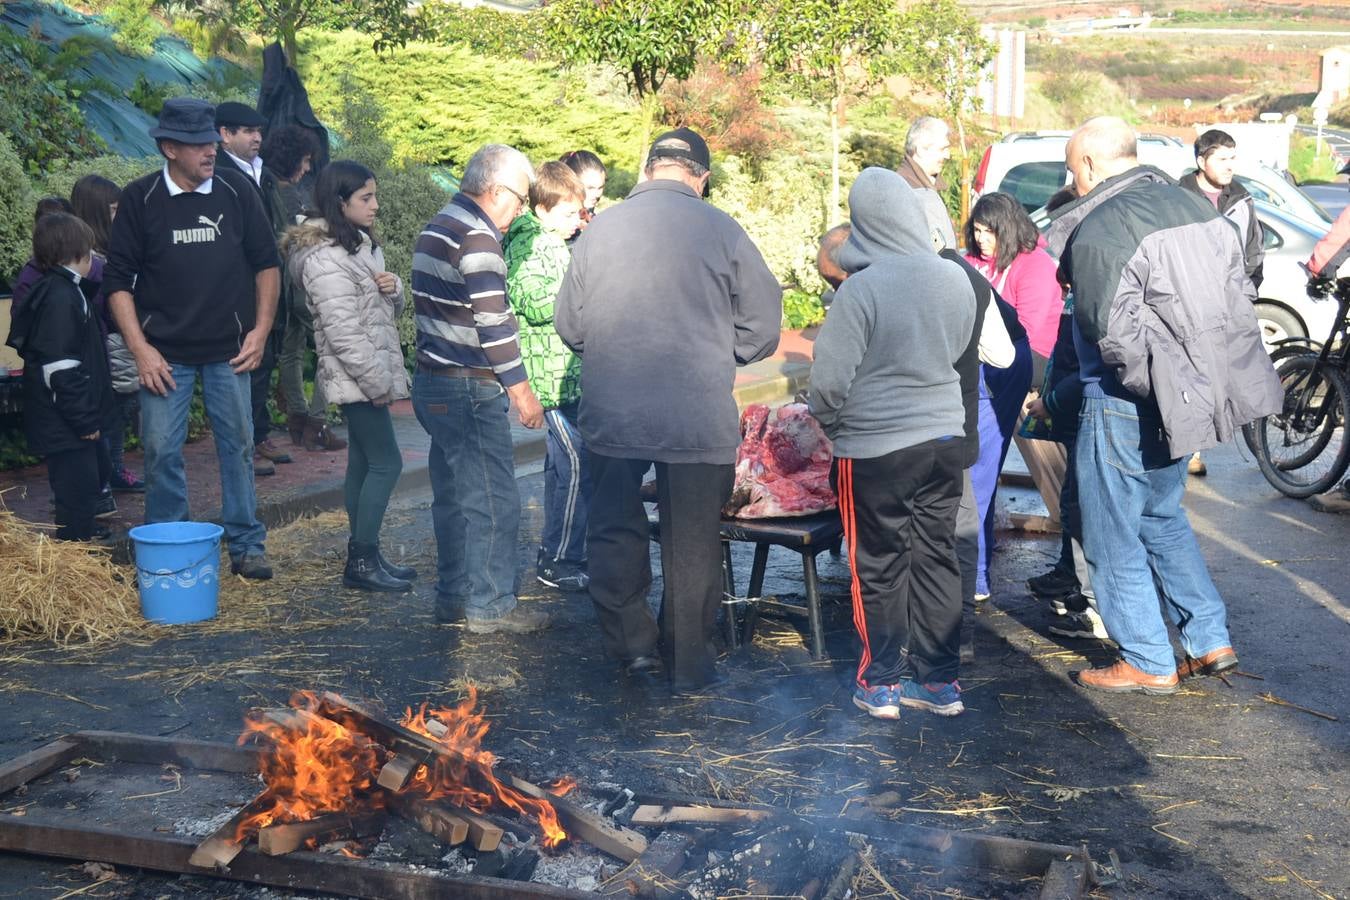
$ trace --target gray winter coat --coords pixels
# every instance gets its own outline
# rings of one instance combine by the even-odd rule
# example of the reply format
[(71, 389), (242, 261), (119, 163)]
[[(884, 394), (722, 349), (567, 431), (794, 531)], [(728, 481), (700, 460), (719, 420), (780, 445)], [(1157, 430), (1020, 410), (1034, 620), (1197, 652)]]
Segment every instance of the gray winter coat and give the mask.
[(1255, 291), (1245, 272), (1243, 246), (1236, 229), (1203, 198), (1182, 188), (1155, 167), (1139, 166), (1105, 181), (1082, 199), (1063, 208), (1052, 225), (1049, 240), (1051, 252), (1060, 251), (1061, 270), (1069, 277), (1075, 296), (1075, 325), (1129, 393), (1156, 401), (1172, 457), (1179, 458), (1229, 439), (1240, 426), (1280, 410), (1283, 397), (1279, 381), (1263, 346), (1254, 310)]
[(383, 254), (365, 235), (357, 253), (351, 254), (331, 239), (324, 219), (312, 218), (286, 232), (280, 245), (291, 277), (305, 292), (308, 308), (314, 320), (318, 364), (316, 376), (329, 402), (344, 404), (372, 401), (390, 402), (409, 397), (409, 385), (395, 322), (404, 302), (401, 280), (393, 294), (381, 294), (373, 276), (385, 270)]

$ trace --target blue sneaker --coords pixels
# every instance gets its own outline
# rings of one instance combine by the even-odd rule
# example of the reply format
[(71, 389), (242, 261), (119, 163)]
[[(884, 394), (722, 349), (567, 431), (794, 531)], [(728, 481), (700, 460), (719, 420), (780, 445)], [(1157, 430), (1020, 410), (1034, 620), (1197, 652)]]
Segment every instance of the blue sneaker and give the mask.
[(898, 686), (898, 701), (900, 705), (921, 709), (943, 716), (957, 716), (965, 710), (960, 697), (961, 690), (958, 682), (921, 684), (912, 680), (904, 680)]
[(878, 685), (870, 687), (864, 687), (858, 684), (855, 688), (853, 695), (853, 704), (875, 718), (899, 720), (899, 696), (894, 686)]

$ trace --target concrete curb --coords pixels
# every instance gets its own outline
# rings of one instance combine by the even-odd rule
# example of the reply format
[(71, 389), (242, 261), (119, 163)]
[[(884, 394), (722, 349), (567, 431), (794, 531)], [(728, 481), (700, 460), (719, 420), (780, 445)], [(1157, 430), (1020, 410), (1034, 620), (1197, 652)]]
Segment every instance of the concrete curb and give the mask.
[(770, 403), (784, 399), (790, 399), (808, 386), (811, 366), (804, 363), (787, 363), (783, 365), (780, 374), (745, 384), (735, 390), (734, 394), (738, 405), (742, 409), (751, 403)]

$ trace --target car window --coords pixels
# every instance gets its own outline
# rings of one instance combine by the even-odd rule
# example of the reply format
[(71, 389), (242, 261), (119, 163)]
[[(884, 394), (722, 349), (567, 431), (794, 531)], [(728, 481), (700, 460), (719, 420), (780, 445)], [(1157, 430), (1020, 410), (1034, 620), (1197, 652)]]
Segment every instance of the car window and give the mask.
[(1041, 161), (1024, 163), (1011, 168), (998, 186), (999, 191), (1014, 196), (1029, 213), (1045, 205), (1052, 195), (1067, 183), (1067, 174), (1063, 160), (1059, 161)]
[(1282, 207), (1286, 205), (1283, 198), (1273, 195), (1259, 182), (1240, 176), (1235, 176), (1236, 180), (1243, 186), (1254, 199), (1265, 201), (1277, 207)]
[(1263, 235), (1263, 246), (1266, 251), (1270, 251), (1283, 246), (1284, 242), (1281, 236), (1267, 224), (1260, 222)]

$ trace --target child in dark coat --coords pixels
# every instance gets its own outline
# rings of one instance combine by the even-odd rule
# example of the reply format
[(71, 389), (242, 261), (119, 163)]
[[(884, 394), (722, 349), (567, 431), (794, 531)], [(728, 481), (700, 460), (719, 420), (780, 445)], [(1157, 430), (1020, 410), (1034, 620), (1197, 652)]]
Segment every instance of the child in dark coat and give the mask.
[(108, 477), (106, 455), (98, 453), (98, 441), (114, 407), (111, 380), (96, 311), (78, 286), (82, 278), (90, 274), (93, 231), (73, 214), (57, 213), (42, 217), (34, 227), (33, 260), (41, 275), (12, 321), (8, 342), (24, 360), (24, 423), (29, 450), (45, 456), (56, 505), (57, 539), (86, 540), (95, 535), (94, 513), (100, 490)]

